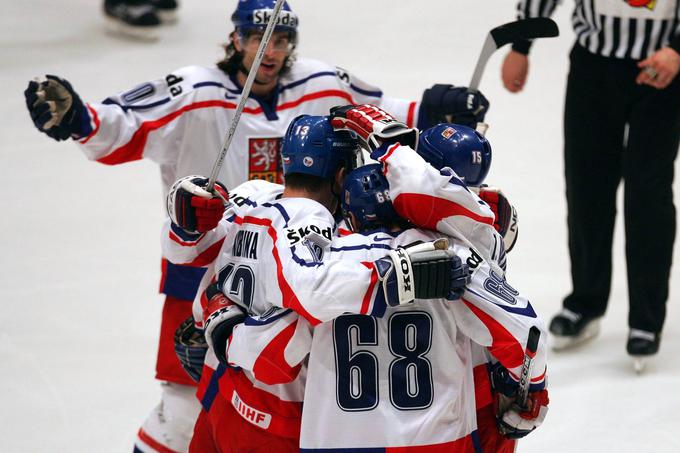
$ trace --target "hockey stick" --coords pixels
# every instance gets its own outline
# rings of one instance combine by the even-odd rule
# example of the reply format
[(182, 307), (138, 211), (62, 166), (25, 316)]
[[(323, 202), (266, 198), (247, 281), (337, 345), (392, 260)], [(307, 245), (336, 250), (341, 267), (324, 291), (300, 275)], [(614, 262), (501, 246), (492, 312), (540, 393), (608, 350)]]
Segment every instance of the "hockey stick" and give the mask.
[(234, 117), (229, 129), (223, 145), (217, 159), (214, 164), (206, 189), (209, 192), (213, 192), (215, 182), (229, 148), (246, 102), (248, 99), (251, 89), (265, 52), (275, 27), (280, 15), (284, 0), (277, 0), (261, 41), (256, 55), (243, 88), (240, 101), (235, 112)]
[(559, 30), (557, 25), (552, 19), (543, 17), (520, 20), (504, 24), (494, 28), (489, 32), (487, 36), (477, 62), (473, 75), (469, 84), (469, 88), (474, 91), (478, 90), (479, 85), (486, 65), (492, 54), (501, 47), (507, 44), (520, 41), (546, 37), (554, 37), (559, 35)]
[(535, 355), (540, 337), (540, 331), (536, 326), (532, 326), (529, 331), (520, 377), (517, 392), (516, 403), (521, 407), (526, 407), (526, 403), (530, 385), (530, 375), (532, 362)]

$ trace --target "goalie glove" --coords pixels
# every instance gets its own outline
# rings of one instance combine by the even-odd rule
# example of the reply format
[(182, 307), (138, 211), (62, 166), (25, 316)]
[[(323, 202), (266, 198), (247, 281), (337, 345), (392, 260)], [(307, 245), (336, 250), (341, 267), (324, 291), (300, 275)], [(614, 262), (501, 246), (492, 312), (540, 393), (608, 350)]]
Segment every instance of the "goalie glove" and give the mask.
[(226, 351), (227, 343), (235, 326), (243, 322), (246, 317), (245, 311), (226, 297), (219, 288), (217, 283), (213, 283), (206, 289), (202, 295), (204, 333), (207, 344), (213, 351), (218, 360), (223, 364), (227, 365)]
[(494, 227), (503, 238), (506, 252), (510, 252), (515, 245), (518, 235), (518, 218), (516, 209), (509, 202), (507, 198), (500, 189), (488, 186), (480, 186), (478, 192), (478, 196), (489, 205), (495, 215)]
[(199, 382), (208, 346), (202, 330), (196, 328), (193, 317), (189, 317), (183, 322), (175, 332), (174, 341), (175, 352), (182, 367), (195, 382)]
[(166, 206), (168, 215), (174, 224), (191, 234), (203, 233), (215, 228), (223, 216), (225, 205), (230, 198), (226, 188), (220, 183), (216, 181), (213, 194), (204, 189), (208, 181), (205, 177), (193, 175), (182, 178), (175, 182), (168, 193)]
[(370, 151), (374, 150), (384, 143), (394, 143), (398, 142), (415, 150), (418, 142), (419, 131), (415, 128), (410, 128), (404, 123), (397, 120), (391, 115), (376, 106), (368, 104), (361, 105), (350, 105), (331, 108), (331, 124), (335, 130), (347, 130), (356, 133)]
[(386, 303), (392, 307), (411, 302), (415, 299), (435, 299), (444, 298), (454, 300), (460, 298), (470, 280), (469, 270), (467, 264), (463, 263), (460, 258), (447, 249), (448, 240), (439, 240), (434, 242), (429, 242), (406, 248), (400, 248), (390, 251), (386, 257), (376, 261), (375, 265)]
[(492, 366), (491, 375), (491, 382), (494, 399), (494, 409), (499, 432), (506, 437), (512, 439), (518, 439), (524, 437), (540, 426), (547, 415), (549, 400), (547, 388), (528, 392), (526, 402), (521, 406), (517, 399), (518, 382), (513, 379), (506, 368), (498, 363)]
[(68, 81), (52, 75), (47, 75), (43, 82), (31, 81), (24, 93), (27, 107), (35, 127), (57, 141), (65, 140), (69, 138), (79, 139), (88, 135), (92, 132), (92, 128), (88, 111), (81, 100)]
[(475, 128), (477, 123), (482, 123), (489, 108), (489, 102), (481, 92), (471, 90), (466, 87), (457, 87), (447, 84), (436, 84), (424, 91), (421, 102), (419, 114), (418, 125), (421, 129), (426, 129), (440, 123), (456, 123)]

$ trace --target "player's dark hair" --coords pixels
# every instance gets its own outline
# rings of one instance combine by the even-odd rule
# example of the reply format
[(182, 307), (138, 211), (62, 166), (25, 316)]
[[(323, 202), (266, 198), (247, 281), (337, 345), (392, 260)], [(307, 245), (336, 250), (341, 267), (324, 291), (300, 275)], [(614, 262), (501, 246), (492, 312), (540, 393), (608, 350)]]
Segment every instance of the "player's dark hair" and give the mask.
[(300, 173), (289, 173), (284, 176), (285, 186), (291, 188), (291, 189), (302, 190), (313, 193), (320, 192), (326, 190), (330, 190), (332, 180), (329, 178), (324, 178), (317, 176)]
[[(234, 40), (236, 39), (236, 33), (235, 31), (230, 35), (230, 39), (228, 43), (223, 45), (225, 51), (225, 55), (223, 59), (217, 62), (217, 67), (226, 74), (232, 76), (236, 74), (242, 65), (243, 57), (243, 53), (237, 51), (234, 44)], [(289, 72), (296, 59), (296, 56), (294, 50), (286, 59), (282, 68), (278, 76), (282, 76)]]

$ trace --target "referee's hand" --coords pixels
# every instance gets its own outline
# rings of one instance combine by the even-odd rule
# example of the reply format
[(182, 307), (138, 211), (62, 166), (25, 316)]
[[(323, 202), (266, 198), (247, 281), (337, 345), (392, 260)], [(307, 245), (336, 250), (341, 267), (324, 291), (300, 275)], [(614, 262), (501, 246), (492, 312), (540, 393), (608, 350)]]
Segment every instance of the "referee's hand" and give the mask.
[(636, 79), (636, 84), (646, 84), (658, 89), (664, 89), (673, 81), (680, 71), (680, 54), (670, 47), (664, 47), (657, 51), (647, 58), (638, 63), (638, 67), (642, 68)]

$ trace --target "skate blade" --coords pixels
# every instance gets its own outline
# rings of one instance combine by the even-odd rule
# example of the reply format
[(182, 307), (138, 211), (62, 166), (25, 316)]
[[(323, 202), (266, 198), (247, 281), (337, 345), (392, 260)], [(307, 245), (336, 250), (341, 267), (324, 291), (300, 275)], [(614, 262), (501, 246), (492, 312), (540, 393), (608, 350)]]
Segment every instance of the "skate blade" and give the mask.
[(635, 373), (639, 375), (643, 373), (644, 369), (646, 368), (647, 360), (646, 358), (640, 357), (633, 357), (633, 366)]
[(150, 42), (157, 41), (160, 36), (158, 30), (159, 26), (139, 27), (141, 26), (131, 26), (115, 19), (105, 16), (105, 20), (107, 25), (107, 30), (112, 34), (140, 41)]
[(559, 351), (571, 348), (587, 342), (597, 336), (600, 330), (599, 320), (596, 319), (589, 322), (583, 329), (580, 335), (574, 337), (568, 336), (563, 336), (552, 334), (552, 349), (555, 351)]
[(170, 25), (178, 23), (178, 17), (177, 10), (169, 10), (165, 11), (158, 9), (157, 13), (163, 25)]

